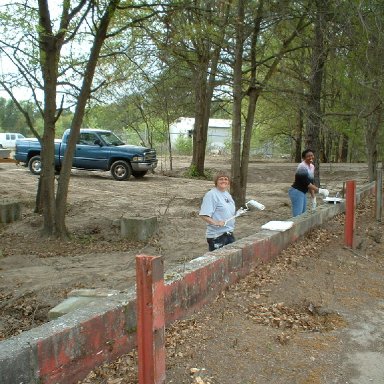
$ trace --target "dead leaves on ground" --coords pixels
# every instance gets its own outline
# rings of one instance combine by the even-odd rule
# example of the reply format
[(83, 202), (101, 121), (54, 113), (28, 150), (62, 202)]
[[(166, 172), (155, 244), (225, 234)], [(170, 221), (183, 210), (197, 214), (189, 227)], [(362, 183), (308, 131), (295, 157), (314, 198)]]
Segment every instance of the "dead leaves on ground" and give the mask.
[(283, 303), (276, 303), (271, 305), (265, 304), (254, 304), (249, 306), (245, 311), (246, 316), (258, 324), (266, 325), (284, 330), (290, 329), (296, 331), (331, 331), (342, 325), (346, 325), (343, 319), (339, 314), (330, 312), (322, 311), (318, 309), (311, 310), (311, 307), (315, 308), (313, 305), (292, 307), (287, 306)]
[(212, 381), (213, 377), (210, 377), (206, 369), (204, 368), (191, 368), (190, 371), (191, 379), (193, 380), (191, 384), (212, 384)]
[[(305, 302), (290, 305), (282, 302), (274, 303), (268, 303), (267, 301), (272, 285), (284, 278), (286, 271), (292, 271), (301, 267), (303, 258), (319, 258), (323, 247), (330, 242), (338, 238), (342, 239), (344, 216), (339, 214), (333, 221), (333, 231), (328, 231), (324, 228), (315, 229), (301, 240), (293, 244), (281, 253), (273, 263), (261, 265), (250, 275), (221, 294), (216, 301), (226, 300), (225, 312), (230, 314), (239, 309), (250, 319), (258, 324), (274, 328), (278, 331), (276, 341), (283, 346), (289, 343), (295, 332), (320, 332), (329, 331), (346, 325), (344, 319), (339, 314), (326, 311), (320, 306), (310, 302)], [(196, 318), (174, 322), (166, 331), (167, 368), (171, 369), (182, 362), (193, 361), (195, 353), (203, 354), (204, 340), (215, 337), (215, 332), (209, 329), (210, 325), (209, 316), (225, 317), (222, 312), (217, 312), (211, 315), (206, 313), (206, 318)], [(138, 361), (132, 360), (124, 363), (123, 357), (116, 363), (105, 365), (92, 373), (82, 384), (100, 383), (117, 384), (135, 383), (138, 381), (126, 381), (118, 370), (128, 371), (127, 377), (132, 374), (131, 368)], [(191, 384), (214, 384), (214, 379), (205, 368), (189, 366), (185, 373), (190, 376)], [(231, 302), (235, 302), (236, 306), (231, 306)], [(370, 207), (364, 207), (365, 211)], [(123, 365), (127, 364), (130, 368)]]
[(86, 384), (102, 384), (133, 384), (138, 383), (137, 376), (137, 351), (132, 351), (132, 352), (122, 356), (114, 361), (113, 362), (104, 364), (91, 372), (88, 375), (84, 380), (77, 383)]
[(191, 339), (200, 340), (206, 339), (206, 335), (207, 327), (203, 325), (194, 319), (188, 319), (174, 322), (166, 331), (166, 341), (165, 345), (168, 357), (184, 357), (191, 353), (192, 349), (192, 345), (189, 345)]
[(310, 257), (319, 257), (320, 253), (324, 246), (332, 240), (341, 236), (342, 232), (330, 232), (323, 228), (317, 228), (310, 233), (303, 239), (290, 245), (289, 247), (282, 251), (278, 258), (271, 263), (259, 265), (253, 272), (238, 283), (233, 289), (244, 292), (245, 290), (253, 295), (265, 296), (265, 291), (261, 288), (272, 283), (272, 284), (284, 277), (284, 272), (300, 267), (302, 259)]
[(0, 314), (1, 318), (0, 325), (0, 340), (6, 339), (12, 336), (17, 335), (29, 329), (44, 323), (47, 321), (46, 314), (47, 310), (47, 306), (39, 302), (35, 294), (29, 291), (23, 294), (18, 296), (11, 293), (10, 292), (0, 291)]

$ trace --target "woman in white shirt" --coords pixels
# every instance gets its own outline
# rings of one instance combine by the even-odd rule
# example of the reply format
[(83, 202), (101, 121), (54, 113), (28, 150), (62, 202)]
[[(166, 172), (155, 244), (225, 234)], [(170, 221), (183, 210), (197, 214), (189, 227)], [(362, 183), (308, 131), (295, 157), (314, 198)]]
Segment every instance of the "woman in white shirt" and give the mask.
[(217, 173), (214, 179), (215, 187), (206, 193), (203, 199), (199, 215), (207, 223), (206, 236), (210, 251), (220, 248), (235, 241), (233, 233), (235, 225), (235, 219), (227, 220), (235, 215), (235, 203), (228, 190), (230, 186), (230, 176), (225, 172), (222, 171)]

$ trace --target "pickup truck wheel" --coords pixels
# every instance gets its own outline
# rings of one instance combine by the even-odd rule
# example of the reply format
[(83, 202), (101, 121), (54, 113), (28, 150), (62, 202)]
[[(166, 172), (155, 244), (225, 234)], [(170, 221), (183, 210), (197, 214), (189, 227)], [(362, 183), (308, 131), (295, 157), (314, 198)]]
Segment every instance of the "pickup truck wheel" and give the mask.
[(29, 160), (28, 165), (28, 167), (31, 173), (35, 175), (40, 175), (42, 167), (41, 161), (41, 157), (37, 155), (38, 156), (34, 156)]
[(130, 164), (125, 161), (122, 160), (118, 160), (113, 163), (111, 167), (111, 173), (114, 179), (120, 181), (126, 180), (130, 178), (132, 171)]
[(147, 171), (132, 171), (132, 175), (136, 178), (143, 178), (147, 173)]

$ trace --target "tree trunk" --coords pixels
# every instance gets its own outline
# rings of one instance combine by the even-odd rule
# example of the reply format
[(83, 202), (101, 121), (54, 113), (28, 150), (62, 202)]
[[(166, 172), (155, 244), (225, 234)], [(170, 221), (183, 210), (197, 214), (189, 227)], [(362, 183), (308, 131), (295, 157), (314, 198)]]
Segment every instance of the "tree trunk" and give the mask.
[(242, 147), (240, 170), (240, 183), (239, 194), (237, 197), (237, 202), (240, 206), (245, 204), (246, 196), (247, 179), (249, 166), (249, 157), (251, 141), (254, 123), (257, 102), (262, 90), (261, 86), (257, 84), (257, 51), (256, 53), (257, 42), (259, 35), (263, 12), (263, 8), (264, 4), (262, 0), (260, 0), (258, 10), (255, 16), (251, 38), (250, 55), (251, 70), (250, 72), (249, 85), (247, 93), (248, 99), (248, 105), (245, 123)]
[(231, 165), (232, 181), (231, 190), (234, 199), (237, 206), (243, 205), (245, 201), (249, 159), (250, 145), (255, 116), (256, 107), (258, 99), (263, 89), (269, 81), (276, 71), (277, 67), (287, 50), (292, 40), (296, 37), (298, 32), (303, 26), (303, 18), (300, 19), (297, 26), (289, 37), (284, 41), (280, 50), (274, 57), (272, 64), (268, 65), (268, 70), (261, 82), (258, 82), (256, 77), (257, 71), (257, 44), (263, 18), (264, 2), (260, 0), (256, 14), (253, 20), (253, 28), (251, 34), (251, 39), (249, 56), (250, 60), (250, 73), (247, 77), (248, 81), (248, 88), (247, 92), (248, 100), (248, 107), (245, 122), (243, 142), (241, 142), (241, 134), (242, 88), (243, 76), (242, 72), (245, 35), (244, 25), (245, 15), (245, 1), (239, 0), (238, 5), (237, 22), (235, 28), (235, 45), (234, 76), (233, 95), (234, 99), (233, 110), (232, 154), (232, 161)]
[(40, 193), (41, 193), (41, 198), (44, 203), (43, 210), (43, 227), (42, 231), (44, 235), (51, 235), (54, 233), (55, 223), (54, 219), (55, 213), (55, 175), (54, 171), (55, 151), (54, 141), (55, 137), (57, 81), (57, 72), (60, 44), (56, 41), (56, 37), (52, 33), (52, 28), (50, 20), (48, 5), (47, 0), (39, 0), (39, 24), (40, 64), (44, 85), (44, 131), (41, 142), (41, 161), (42, 165)]
[(256, 88), (253, 83), (249, 91), (248, 107), (244, 131), (244, 135), (241, 158), (240, 177), (240, 196), (238, 196), (238, 201), (241, 205), (245, 205), (246, 195), (247, 180), (249, 165), (249, 157), (251, 140), (254, 122), (256, 109), (257, 101), (262, 90)]
[(327, 129), (323, 129), (322, 132), (320, 146), (321, 144), (321, 162), (323, 163), (327, 163), (330, 161), (332, 154), (332, 150), (334, 142), (337, 142), (336, 136), (334, 133)]
[(231, 193), (238, 208), (242, 204), (241, 171), (241, 163), (240, 159), (241, 151), (241, 129), (242, 85), (242, 69), (243, 61), (244, 39), (244, 19), (245, 15), (244, 4), (244, 0), (238, 0), (237, 15), (235, 30), (235, 49), (234, 56), (233, 79), (233, 106), (232, 129), (232, 149), (231, 153), (232, 157), (231, 166), (231, 177), (232, 181), (231, 186)]
[(315, 155), (315, 184), (319, 186), (320, 184), (320, 163), (319, 161), (321, 156), (320, 135), (322, 120), (321, 102), (322, 84), (325, 63), (327, 55), (324, 42), (324, 33), (326, 26), (326, 20), (325, 13), (327, 10), (327, 1), (320, 0), (316, 0), (316, 9), (314, 33), (314, 43), (312, 49), (312, 64), (310, 80), (308, 103), (308, 120), (306, 134), (306, 147), (311, 149)]
[(194, 171), (200, 176), (204, 175), (204, 168), (208, 129), (209, 116), (207, 120), (207, 104), (212, 101), (207, 99), (208, 81), (207, 81), (208, 65), (207, 59), (206, 58), (205, 63), (201, 57), (202, 61), (199, 66), (196, 75), (195, 104), (195, 123), (193, 133), (193, 156), (191, 165), (195, 168)]
[(55, 198), (55, 169), (54, 165), (55, 159), (55, 147), (54, 143), (55, 135), (56, 93), (56, 82), (53, 80), (47, 80), (52, 83), (44, 85), (49, 91), (45, 93), (45, 105), (44, 112), (45, 116), (44, 123), (44, 133), (42, 139), (41, 162), (42, 162), (41, 183), (41, 198), (44, 202), (43, 215), (43, 234), (48, 235), (54, 234)]
[(92, 83), (97, 63), (102, 46), (107, 35), (107, 29), (120, 1), (118, 0), (111, 0), (106, 8), (106, 10), (100, 21), (94, 40), (84, 75), (82, 86), (78, 97), (75, 111), (71, 126), (71, 131), (61, 169), (56, 197), (56, 213), (55, 220), (57, 237), (66, 238), (68, 235), (65, 223), (65, 217), (70, 176), (73, 158), (79, 133), (83, 119), (86, 105), (90, 95)]
[(39, 175), (37, 191), (36, 195), (35, 204), (35, 208), (34, 213), (42, 214), (43, 212), (43, 204), (41, 190), (41, 178)]
[(166, 104), (166, 115), (167, 133), (167, 141), (169, 156), (169, 161), (170, 169), (172, 172), (173, 168), (173, 157), (171, 140), (170, 125), (170, 120), (168, 107), (167, 100), (165, 100)]
[(301, 157), (302, 149), (302, 141), (303, 131), (304, 127), (303, 112), (301, 108), (299, 108), (298, 113), (298, 115), (296, 127), (295, 138), (294, 159), (296, 163), (300, 163), (302, 161)]
[[(363, 115), (365, 122), (365, 132), (366, 152), (368, 164), (368, 169), (369, 181), (373, 182), (376, 178), (376, 170), (378, 158), (378, 146), (380, 142), (380, 130), (382, 130), (383, 116), (383, 65), (382, 56), (383, 50), (382, 31), (373, 32), (371, 30), (367, 37), (369, 41), (365, 53), (366, 58), (364, 79), (363, 100), (361, 104), (363, 107)], [(381, 24), (376, 24), (381, 26)]]
[(378, 158), (378, 136), (382, 123), (383, 111), (383, 107), (380, 101), (371, 115), (367, 119), (367, 123), (365, 131), (366, 152), (368, 163), (368, 173), (370, 183), (376, 179), (376, 169)]
[(349, 141), (348, 136), (342, 133), (340, 137), (339, 150), (337, 160), (337, 162), (345, 162), (345, 164), (348, 160), (348, 147)]
[[(200, 68), (200, 73), (198, 76), (199, 82), (197, 92), (198, 98), (196, 101), (195, 122), (195, 126), (193, 138), (194, 142), (192, 163), (199, 175), (204, 175), (206, 149), (208, 137), (209, 120), (211, 111), (211, 107), (217, 72), (217, 68), (219, 63), (222, 45), (225, 35), (225, 27), (223, 27), (220, 41), (208, 60), (207, 65)], [(229, 8), (228, 8), (225, 15), (225, 21), (229, 14)]]
[[(207, 144), (209, 123), (213, 94), (215, 86), (217, 71), (223, 44), (226, 34), (226, 29), (230, 11), (230, 3), (224, 4), (223, 9), (217, 8), (214, 5), (206, 2), (206, 7), (208, 11), (212, 11), (212, 8), (215, 7), (215, 12), (218, 12), (220, 19), (220, 33), (215, 41), (203, 42), (200, 47), (201, 56), (199, 62), (196, 87), (195, 120), (195, 127), (193, 137), (193, 155), (191, 164), (195, 169), (198, 175), (204, 176), (206, 148)], [(211, 53), (212, 45), (216, 47)]]

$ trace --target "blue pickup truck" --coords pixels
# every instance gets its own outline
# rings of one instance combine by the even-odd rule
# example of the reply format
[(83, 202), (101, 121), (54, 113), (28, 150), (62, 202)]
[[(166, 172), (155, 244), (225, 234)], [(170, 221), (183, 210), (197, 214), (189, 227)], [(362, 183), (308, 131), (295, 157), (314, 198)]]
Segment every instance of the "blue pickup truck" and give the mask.
[[(148, 171), (156, 168), (158, 160), (154, 149), (131, 145), (127, 145), (111, 131), (98, 129), (81, 129), (80, 132), (73, 160), (73, 167), (81, 169), (110, 171), (114, 179), (120, 181), (129, 179), (131, 175), (137, 178), (143, 177)], [(21, 139), (16, 141), (16, 145), (14, 158), (19, 162), (27, 166), (32, 173), (37, 175), (41, 173), (41, 160), (40, 155), (41, 147), (38, 139)], [(66, 149), (70, 131), (69, 129), (65, 131), (61, 140), (55, 140), (55, 168), (58, 173), (61, 168), (62, 159)]]

